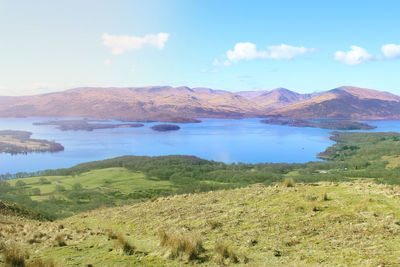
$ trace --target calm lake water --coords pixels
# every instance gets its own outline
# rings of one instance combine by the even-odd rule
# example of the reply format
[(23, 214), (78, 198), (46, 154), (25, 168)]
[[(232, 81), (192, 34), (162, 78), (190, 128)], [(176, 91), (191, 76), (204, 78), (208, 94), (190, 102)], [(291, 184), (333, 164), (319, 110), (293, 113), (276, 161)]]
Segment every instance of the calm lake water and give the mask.
[[(259, 119), (244, 119), (240, 120), (226, 119), (203, 119), (203, 123), (191, 124), (180, 124), (181, 130), (174, 132), (155, 132), (149, 128), (156, 123), (145, 123), (145, 127), (96, 130), (92, 132), (80, 131), (61, 131), (52, 126), (35, 126), (31, 123), (55, 119), (53, 118), (25, 118), (23, 119), (0, 119), (0, 130), (23, 130), (33, 132), (32, 138), (52, 140), (60, 143), (65, 147), (65, 151), (54, 153), (33, 153), (26, 155), (18, 155), (0, 154), (0, 173), (14, 173), (22, 171), (33, 171), (66, 167), (89, 161), (100, 160), (125, 155), (143, 155), (152, 156), (177, 154), (197, 156), (201, 158), (229, 163), (236, 162), (254, 163), (267, 162), (305, 162), (318, 160), (315, 155), (334, 143), (329, 138), (329, 130), (313, 128), (301, 128), (262, 124)], [(379, 127), (373, 131), (400, 131), (400, 121), (373, 121), (368, 123)]]

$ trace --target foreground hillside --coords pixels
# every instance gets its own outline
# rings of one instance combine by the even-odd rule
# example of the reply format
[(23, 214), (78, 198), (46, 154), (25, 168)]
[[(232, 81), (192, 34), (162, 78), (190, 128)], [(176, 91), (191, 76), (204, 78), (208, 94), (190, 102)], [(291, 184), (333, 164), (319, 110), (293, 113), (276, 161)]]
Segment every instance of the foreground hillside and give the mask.
[(400, 263), (399, 243), (400, 239), (400, 202), (398, 186), (387, 186), (357, 181), (341, 183), (295, 184), (291, 188), (289, 183), (270, 186), (256, 185), (246, 188), (168, 197), (128, 206), (99, 209), (54, 222), (40, 222), (14, 217), (0, 216), (0, 238), (4, 252), (8, 253), (13, 246), (31, 255), (26, 263), (39, 259), (43, 262), (52, 262), (61, 266), (115, 266), (177, 266), (181, 265), (212, 266), (228, 265), (273, 266), (281, 265), (302, 266), (324, 265), (333, 266), (391, 266)]

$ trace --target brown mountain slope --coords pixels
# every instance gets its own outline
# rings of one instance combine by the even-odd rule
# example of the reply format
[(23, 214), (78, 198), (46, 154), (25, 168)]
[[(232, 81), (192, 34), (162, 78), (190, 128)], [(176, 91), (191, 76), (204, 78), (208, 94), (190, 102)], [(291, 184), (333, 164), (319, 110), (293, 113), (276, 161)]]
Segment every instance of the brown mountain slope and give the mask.
[(338, 88), (336, 88), (345, 91), (351, 94), (360, 98), (361, 99), (376, 99), (390, 101), (395, 101), (400, 102), (400, 96), (395, 95), (388, 92), (380, 91), (371, 89), (354, 87), (352, 86), (343, 86)]
[(334, 118), (357, 119), (400, 119), (400, 96), (374, 90), (354, 87), (340, 87), (323, 93), (309, 94), (300, 94), (283, 88), (279, 88), (271, 91), (254, 91), (233, 93), (227, 91), (204, 88), (175, 87), (165, 86), (151, 86), (153, 87), (99, 88), (89, 87), (39, 95), (16, 97), (0, 97), (0, 117), (25, 117), (29, 116), (44, 117), (83, 117), (130, 120), (151, 120), (184, 122), (186, 118), (227, 118), (260, 117), (267, 115), (278, 115), (295, 118)]
[(263, 111), (270, 111), (292, 105), (298, 103), (306, 101), (314, 96), (314, 94), (300, 94), (289, 90), (285, 88), (279, 88), (269, 91), (245, 91), (237, 92), (237, 94), (245, 97), (251, 100), (255, 103), (262, 108)]
[(80, 88), (59, 92), (34, 96), (12, 97), (0, 97), (0, 117), (44, 116), (110, 118), (117, 119), (153, 119), (157, 120), (167, 117), (232, 117), (255, 116), (261, 110), (253, 102), (241, 96), (228, 92), (202, 88), (193, 89), (186, 87), (153, 86), (155, 87), (122, 88)]
[(400, 119), (400, 97), (386, 92), (382, 92), (370, 89), (351, 87), (341, 87), (334, 89), (301, 103), (295, 104), (291, 106), (276, 110), (270, 113), (272, 115), (277, 115), (294, 118), (327, 118), (350, 119)]

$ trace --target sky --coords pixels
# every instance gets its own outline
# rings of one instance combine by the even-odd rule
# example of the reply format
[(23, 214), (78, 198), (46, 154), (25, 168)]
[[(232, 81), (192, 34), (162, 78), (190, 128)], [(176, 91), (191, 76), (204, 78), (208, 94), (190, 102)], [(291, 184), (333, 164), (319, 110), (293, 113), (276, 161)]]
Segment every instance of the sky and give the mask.
[(271, 90), (281, 86), (301, 93), (323, 91), (345, 85), (376, 89), (400, 94), (400, 1), (370, 0), (357, 1), (299, 0), (288, 1), (248, 0), (144, 0), (140, 1), (78, 0), (52, 1), (32, 0), (0, 0), (0, 95), (28, 95), (88, 86), (114, 87), (127, 86), (131, 87), (159, 85), (203, 87), (233, 91), (250, 90)]

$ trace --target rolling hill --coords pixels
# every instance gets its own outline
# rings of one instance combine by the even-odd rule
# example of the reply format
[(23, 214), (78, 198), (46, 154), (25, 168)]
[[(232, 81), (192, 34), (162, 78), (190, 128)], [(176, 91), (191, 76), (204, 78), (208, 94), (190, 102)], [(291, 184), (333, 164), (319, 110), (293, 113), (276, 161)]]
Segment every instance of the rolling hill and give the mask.
[(269, 115), (297, 118), (369, 119), (400, 119), (400, 96), (375, 90), (353, 87), (340, 87), (326, 92), (309, 94), (300, 94), (284, 88), (278, 88), (271, 91), (253, 91), (231, 92), (206, 88), (173, 87), (167, 86), (151, 86), (153, 87), (100, 88), (92, 87), (78, 88), (65, 91), (39, 95), (15, 97), (4, 96), (0, 98), (0, 117), (25, 117), (29, 116), (42, 117), (85, 117), (136, 121), (143, 120), (186, 122), (194, 122), (191, 118), (229, 118), (262, 117)]
[(199, 117), (242, 117), (248, 115), (255, 116), (260, 110), (253, 102), (241, 96), (229, 92), (200, 88), (178, 87), (158, 86), (154, 87), (126, 88), (78, 88), (65, 91), (33, 96), (13, 97), (0, 97), (0, 117), (49, 116), (107, 118), (129, 120), (163, 120), (167, 121), (171, 118), (184, 116), (188, 118)]
[(375, 90), (353, 87), (339, 87), (316, 96), (306, 101), (273, 111), (269, 114), (293, 118), (306, 118), (323, 119), (327, 118), (336, 119), (357, 119), (361, 120), (386, 119), (400, 119), (400, 97), (389, 93)]

